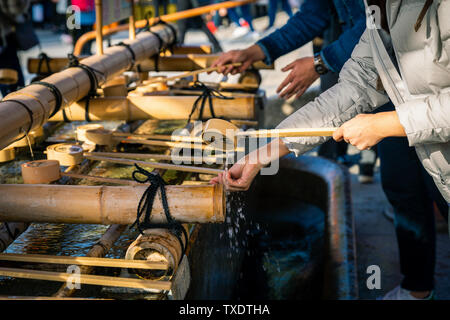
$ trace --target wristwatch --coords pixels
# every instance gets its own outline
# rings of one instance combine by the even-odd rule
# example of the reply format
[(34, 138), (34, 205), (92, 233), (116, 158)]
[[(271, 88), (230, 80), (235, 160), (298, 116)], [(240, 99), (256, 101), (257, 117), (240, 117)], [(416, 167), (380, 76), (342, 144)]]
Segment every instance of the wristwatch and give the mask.
[(329, 70), (324, 63), (320, 53), (316, 53), (314, 56), (314, 67), (317, 73), (320, 75), (326, 74)]

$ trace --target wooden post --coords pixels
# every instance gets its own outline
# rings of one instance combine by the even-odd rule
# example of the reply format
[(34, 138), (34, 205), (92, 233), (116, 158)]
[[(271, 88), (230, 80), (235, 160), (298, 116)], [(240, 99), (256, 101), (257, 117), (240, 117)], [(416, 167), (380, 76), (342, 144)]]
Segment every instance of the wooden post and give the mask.
[(103, 32), (102, 34), (103, 26), (103, 15), (102, 0), (95, 0), (96, 23), (96, 39), (97, 55), (101, 55), (100, 56), (104, 54), (103, 49)]
[(131, 40), (135, 40), (136, 36), (135, 17), (135, 7), (134, 0), (131, 0), (130, 2), (131, 10), (131, 14), (129, 18), (129, 39)]
[[(132, 224), (136, 220), (138, 203), (148, 186), (100, 186), (54, 185), (11, 185), (5, 184), (0, 186), (0, 221), (43, 222), (66, 223), (101, 224), (109, 225), (114, 224)], [(223, 189), (221, 185), (194, 186), (178, 186), (168, 185), (166, 191), (169, 207), (172, 217), (177, 221), (188, 223), (215, 223), (224, 221), (225, 211), (225, 198)], [(153, 209), (150, 221), (154, 223), (163, 223), (167, 222), (158, 192), (153, 205)]]

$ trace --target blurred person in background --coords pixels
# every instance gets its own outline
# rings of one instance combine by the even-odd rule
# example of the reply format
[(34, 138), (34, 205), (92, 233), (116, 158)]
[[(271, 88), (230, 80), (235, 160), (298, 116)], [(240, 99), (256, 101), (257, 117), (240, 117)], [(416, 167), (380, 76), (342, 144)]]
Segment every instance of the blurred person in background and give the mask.
[[(265, 63), (270, 65), (279, 57), (301, 47), (317, 37), (323, 37), (323, 43), (314, 56), (300, 58), (285, 66), (281, 71), (290, 73), (279, 86), (277, 92), (281, 98), (288, 99), (292, 97), (300, 98), (307, 89), (320, 77), (320, 83), (321, 91), (325, 91), (337, 83), (339, 72), (345, 62), (349, 57), (364, 30), (366, 18), (363, 2), (358, 0), (304, 0), (299, 10), (284, 26), (256, 42), (256, 44), (244, 50), (234, 50), (224, 54), (215, 62), (214, 67), (228, 62), (243, 62), (243, 67), (239, 68), (240, 73), (245, 70), (251, 63), (259, 59), (264, 59)], [(347, 144), (330, 140), (321, 146), (319, 150), (319, 155), (334, 160), (341, 160), (347, 152)], [(374, 151), (365, 150), (362, 154), (363, 161), (360, 166), (361, 177), (368, 182), (372, 180), (375, 161)]]
[(269, 20), (269, 24), (266, 30), (267, 31), (271, 30), (273, 27), (275, 22), (277, 10), (280, 3), (282, 8), (290, 18), (293, 16), (293, 13), (290, 5), (288, 1), (289, 0), (269, 0), (268, 11)]
[(27, 13), (30, 5), (30, 0), (2, 0), (0, 3), (0, 68), (11, 69), (15, 70), (18, 75), (18, 80), (16, 84), (8, 85), (0, 85), (0, 90), (3, 97), (9, 93), (15, 91), (20, 87), (25, 86), (24, 78), (17, 52), (20, 50), (27, 50), (39, 44), (38, 38), (34, 32), (31, 21)]
[[(332, 87), (285, 119), (277, 128), (340, 127), (333, 136), (338, 142), (343, 140), (362, 150), (378, 145), (380, 153), (382, 185), (384, 192), (394, 208), (394, 222), (399, 252), (400, 270), (404, 277), (401, 283), (381, 298), (388, 300), (434, 300), (434, 276), (436, 260), (436, 235), (433, 202), (446, 219), (450, 200), (450, 172), (449, 168), (450, 140), (448, 109), (449, 105), (450, 67), (448, 58), (450, 26), (447, 22), (450, 11), (450, 0), (442, 0), (439, 5), (431, 1), (371, 0), (368, 5), (375, 5), (380, 9), (381, 17), (380, 27), (368, 27), (340, 73), (339, 82)], [(277, 158), (294, 151), (298, 156), (326, 141), (326, 137), (280, 138), (260, 148), (267, 150), (260, 154), (260, 163), (252, 164), (249, 155), (243, 158), (225, 173), (210, 182), (225, 184), (230, 191), (247, 191), (251, 182), (262, 167), (275, 159), (263, 155), (275, 156), (271, 151), (272, 146), (278, 148)], [(258, 45), (225, 54), (214, 64), (219, 66), (231, 62), (242, 62), (243, 66), (221, 68), (224, 73), (235, 73), (250, 66), (252, 62), (276, 56), (285, 45), (274, 40), (268, 51)], [(279, 37), (293, 42), (296, 37), (287, 30)], [(303, 87), (295, 85), (288, 94), (304, 93)], [(422, 65), (419, 78), (416, 70), (407, 66)], [(331, 58), (339, 57), (344, 52), (339, 52)], [(295, 81), (295, 76), (285, 83)], [(378, 113), (371, 114), (377, 108)]]
[[(189, 29), (193, 29), (202, 30), (212, 45), (214, 52), (219, 52), (223, 51), (220, 44), (214, 35), (215, 29), (210, 26), (208, 27), (207, 23), (208, 17), (204, 19), (202, 16), (198, 16), (187, 19), (181, 19), (177, 21), (178, 32), (177, 35), (177, 39), (180, 44), (184, 43), (186, 34)], [(177, 0), (177, 11), (183, 11), (198, 7), (203, 6), (209, 5), (217, 2), (208, 0)], [(210, 15), (209, 19), (213, 18)]]
[(232, 34), (232, 38), (239, 38), (244, 36), (253, 38), (255, 39), (259, 37), (259, 34), (255, 30), (253, 24), (253, 18), (250, 3), (242, 6), (234, 8), (228, 8), (228, 17), (233, 24), (237, 25)]

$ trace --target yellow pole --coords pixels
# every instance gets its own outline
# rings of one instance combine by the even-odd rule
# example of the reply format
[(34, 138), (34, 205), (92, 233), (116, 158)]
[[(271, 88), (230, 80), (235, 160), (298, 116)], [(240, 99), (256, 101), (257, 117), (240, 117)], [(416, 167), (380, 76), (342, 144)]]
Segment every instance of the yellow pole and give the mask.
[(129, 36), (130, 40), (134, 40), (136, 39), (136, 35), (135, 16), (135, 7), (134, 0), (131, 0), (131, 14), (129, 18)]
[(95, 0), (96, 18), (96, 37), (97, 55), (103, 55), (103, 36), (102, 32), (103, 26), (103, 20), (102, 11), (103, 13), (102, 6), (102, 0)]

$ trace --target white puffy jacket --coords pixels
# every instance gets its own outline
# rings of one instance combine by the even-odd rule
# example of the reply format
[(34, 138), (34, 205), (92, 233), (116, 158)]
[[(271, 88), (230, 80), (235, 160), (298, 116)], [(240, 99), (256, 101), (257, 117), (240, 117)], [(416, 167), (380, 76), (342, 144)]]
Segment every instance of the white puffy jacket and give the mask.
[[(427, 11), (417, 32), (413, 28), (424, 5), (425, 0), (387, 0), (386, 6), (387, 20), (390, 34), (381, 29), (367, 28), (353, 52), (341, 71), (338, 83), (283, 121), (277, 128), (310, 127), (336, 127), (360, 113), (367, 113), (386, 103), (389, 97), (394, 104), (402, 125), (405, 129), (410, 146), (414, 146), (423, 165), (432, 177), (445, 199), (450, 203), (450, 24), (450, 0), (435, 0)], [(304, 153), (328, 139), (324, 137), (310, 138), (282, 138), (288, 148), (298, 154)], [(384, 89), (377, 90), (377, 80), (380, 76)], [(398, 63), (399, 73), (391, 57), (395, 54)]]

